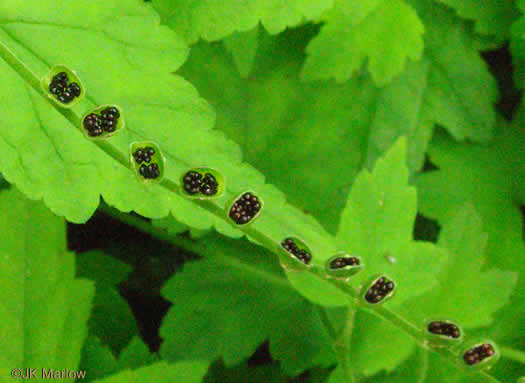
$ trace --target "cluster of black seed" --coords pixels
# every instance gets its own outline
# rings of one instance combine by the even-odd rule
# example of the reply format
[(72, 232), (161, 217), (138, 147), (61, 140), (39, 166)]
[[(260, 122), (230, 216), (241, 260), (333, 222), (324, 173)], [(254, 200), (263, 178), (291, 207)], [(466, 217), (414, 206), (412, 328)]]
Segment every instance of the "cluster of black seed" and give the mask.
[(218, 193), (218, 183), (215, 177), (210, 173), (205, 173), (203, 178), (202, 174), (196, 171), (188, 171), (183, 178), (183, 185), (184, 189), (188, 194), (193, 195), (201, 193), (207, 196), (212, 196)]
[(312, 258), (311, 254), (307, 251), (304, 249), (299, 249), (297, 245), (292, 238), (286, 238), (283, 242), (282, 240), (281, 246), (290, 253), (292, 254), (299, 260), (305, 264), (309, 264)]
[(151, 157), (155, 154), (155, 150), (151, 147), (142, 147), (144, 148), (139, 148), (132, 154), (137, 164), (141, 164), (139, 172), (142, 177), (146, 179), (157, 179), (160, 175), (160, 170), (157, 163), (151, 163)]
[(359, 259), (355, 257), (337, 257), (332, 260), (329, 265), (330, 269), (339, 269), (343, 268), (347, 266), (358, 266), (360, 263)]
[(252, 193), (246, 192), (241, 197), (236, 200), (230, 209), (229, 213), (229, 217), (236, 223), (241, 225), (246, 224), (252, 220), (257, 214), (261, 210), (261, 205), (259, 200), (257, 196), (253, 195)]
[(95, 113), (91, 113), (85, 117), (83, 122), (84, 128), (88, 131), (88, 135), (93, 137), (102, 135), (104, 132), (111, 133), (115, 131), (117, 126), (118, 120), (120, 114), (117, 108), (113, 107), (110, 107), (103, 109), (99, 116)]
[(68, 75), (64, 72), (60, 72), (53, 77), (49, 86), (49, 90), (56, 98), (59, 102), (66, 104), (70, 103), (74, 98), (80, 96), (81, 90), (79, 85), (75, 82), (69, 83)]
[(487, 343), (480, 345), (466, 351), (463, 356), (464, 361), (469, 365), (474, 365), (479, 363), (485, 359), (494, 355), (495, 351), (491, 344)]
[(428, 324), (428, 331), (433, 334), (442, 335), (452, 338), (460, 338), (460, 331), (458, 327), (454, 324), (442, 321), (433, 321)]
[(394, 288), (394, 283), (391, 281), (384, 277), (380, 277), (368, 290), (365, 295), (366, 301), (370, 303), (377, 303), (384, 299)]

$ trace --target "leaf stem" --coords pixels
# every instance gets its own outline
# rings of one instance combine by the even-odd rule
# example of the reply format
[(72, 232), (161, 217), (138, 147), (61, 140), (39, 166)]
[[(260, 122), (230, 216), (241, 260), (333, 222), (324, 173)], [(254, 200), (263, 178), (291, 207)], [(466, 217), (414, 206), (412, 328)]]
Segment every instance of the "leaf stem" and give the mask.
[[(72, 110), (58, 107), (51, 102), (41, 84), (39, 78), (0, 40), (0, 57), (14, 70), (39, 94), (43, 97), (76, 128), (82, 131), (81, 120)], [(411, 324), (391, 311), (381, 306), (366, 307), (412, 336), (423, 347), (428, 348), (422, 340), (419, 331)], [(133, 171), (128, 155), (122, 152), (108, 141), (100, 140), (92, 140), (90, 141), (126, 168)], [(276, 248), (274, 240), (262, 232), (257, 230), (252, 226), (246, 227), (237, 227), (253, 240), (272, 252), (276, 253)], [(311, 272), (321, 278), (333, 284), (350, 297), (355, 299), (362, 306), (358, 293), (351, 286), (343, 281), (331, 279), (324, 271), (314, 267)], [(229, 222), (222, 208), (210, 201), (202, 200), (191, 200), (196, 204), (213, 214)], [(180, 186), (172, 180), (165, 178), (159, 184), (173, 193), (181, 193)], [(146, 225), (128, 216), (127, 222), (141, 229), (148, 230)], [(484, 372), (477, 373), (496, 382), (496, 379)], [(185, 241), (174, 244), (185, 248), (190, 245)], [(48, 65), (38, 54), (27, 47), (34, 55)], [(16, 41), (4, 27), (3, 31)], [(163, 233), (161, 239), (168, 239)], [(124, 214), (119, 217), (124, 218)], [(175, 240), (171, 238), (170, 242)]]
[(355, 321), (355, 316), (358, 305), (353, 302), (353, 304), (349, 305), (347, 311), (347, 315), (345, 320), (345, 324), (337, 344), (337, 357), (344, 374), (346, 382), (355, 383), (356, 381), (353, 365), (351, 349), (351, 344)]
[(503, 346), (499, 346), (499, 349), (501, 353), (502, 357), (518, 362), (522, 364), (525, 364), (525, 352), (520, 350), (515, 349), (510, 347)]

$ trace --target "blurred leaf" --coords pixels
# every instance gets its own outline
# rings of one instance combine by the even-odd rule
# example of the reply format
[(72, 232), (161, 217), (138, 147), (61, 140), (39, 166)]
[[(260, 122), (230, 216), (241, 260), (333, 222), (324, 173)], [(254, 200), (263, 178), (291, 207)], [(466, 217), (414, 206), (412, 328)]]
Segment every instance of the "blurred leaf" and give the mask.
[(87, 334), (87, 322), (94, 292), (93, 284), (87, 280), (75, 278), (75, 259), (72, 253), (66, 251), (66, 229), (64, 220), (54, 215), (41, 203), (27, 200), (18, 190), (13, 187), (0, 192), (0, 230), (2, 237), (0, 244), (0, 309), (2, 320), (0, 326), (0, 378), (2, 382), (13, 379), (7, 377), (12, 368), (67, 368), (74, 371), (78, 366), (82, 344)]
[(261, 343), (269, 338), (271, 355), (281, 363), (285, 371), (294, 375), (312, 366), (318, 354), (331, 352), (329, 337), (319, 316), (319, 308), (302, 298), (287, 281), (273, 254), (244, 240), (232, 241), (210, 236), (201, 240), (203, 260), (187, 263), (182, 273), (176, 274), (163, 288), (162, 295), (174, 304), (164, 319), (160, 332), (164, 341), (161, 347), (161, 355), (168, 360), (204, 358), (210, 360), (221, 356), (227, 366), (232, 366), (247, 359)]
[(78, 255), (78, 268), (77, 275), (84, 278), (94, 280), (96, 284), (96, 290), (93, 305), (93, 310), (89, 322), (90, 335), (98, 337), (104, 344), (109, 345), (116, 355), (128, 344), (132, 337), (138, 334), (138, 327), (134, 316), (127, 302), (120, 294), (116, 285), (123, 280), (131, 270), (130, 266), (99, 251), (85, 252)]

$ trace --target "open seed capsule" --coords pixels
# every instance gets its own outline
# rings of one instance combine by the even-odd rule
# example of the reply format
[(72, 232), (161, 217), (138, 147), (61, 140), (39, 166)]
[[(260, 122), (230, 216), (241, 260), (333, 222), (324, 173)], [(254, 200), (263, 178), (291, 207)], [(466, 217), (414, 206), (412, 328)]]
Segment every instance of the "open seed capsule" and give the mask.
[(102, 105), (85, 114), (82, 120), (82, 127), (85, 134), (88, 138), (95, 139), (106, 138), (111, 136), (124, 128), (124, 117), (120, 108), (115, 105)]
[(231, 220), (237, 225), (246, 225), (253, 222), (260, 214), (262, 210), (263, 206), (263, 201), (257, 197), (255, 193), (248, 191), (243, 193), (235, 199), (228, 209), (228, 215)]
[(70, 108), (77, 104), (85, 95), (85, 89), (78, 76), (74, 71), (63, 65), (56, 65), (41, 79), (41, 85), (48, 97), (56, 104), (64, 108)]
[(362, 269), (362, 265), (361, 261), (359, 257), (351, 256), (347, 254), (342, 253), (334, 256), (327, 261), (325, 266), (327, 274), (335, 278), (342, 279), (346, 279), (354, 275)]
[(464, 350), (461, 355), (462, 359), (464, 365), (471, 369), (487, 369), (493, 366), (495, 362), (499, 359), (500, 355), (499, 351), (493, 341), (488, 340), (484, 340), (473, 343)]
[(214, 169), (208, 168), (194, 168), (185, 172), (181, 178), (181, 183), (184, 195), (189, 198), (207, 199), (219, 197), (224, 193), (224, 179), (222, 175)]
[(381, 303), (383, 303), (392, 297), (394, 293), (395, 285), (393, 281), (387, 277), (385, 275), (373, 278), (367, 286), (369, 286), (364, 293), (363, 298), (367, 303), (375, 305)]
[(279, 248), (279, 254), (282, 267), (287, 270), (292, 271), (302, 271), (310, 265), (312, 258), (312, 253), (306, 244), (301, 240), (295, 237), (286, 237), (281, 242)]
[(427, 336), (433, 345), (440, 346), (446, 346), (452, 343), (458, 343), (462, 341), (463, 335), (463, 331), (459, 326), (452, 322), (448, 320), (433, 320), (427, 322), (426, 326)]
[(158, 182), (163, 178), (164, 170), (165, 160), (158, 146), (152, 142), (135, 142), (130, 145), (130, 159), (136, 174), (141, 181), (147, 183)]

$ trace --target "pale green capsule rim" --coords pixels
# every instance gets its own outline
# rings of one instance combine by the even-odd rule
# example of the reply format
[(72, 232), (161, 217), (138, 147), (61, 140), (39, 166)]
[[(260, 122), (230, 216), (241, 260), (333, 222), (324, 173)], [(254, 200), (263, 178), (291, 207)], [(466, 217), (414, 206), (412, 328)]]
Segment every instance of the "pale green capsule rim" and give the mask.
[[(364, 265), (361, 257), (342, 252), (329, 258), (325, 263), (325, 270), (328, 276), (338, 279), (348, 279), (355, 275), (363, 269)], [(348, 265), (344, 267), (336, 269), (329, 267), (332, 261), (338, 258), (349, 258), (352, 257), (359, 259), (359, 265)]]
[[(226, 206), (226, 212), (225, 210), (227, 220), (237, 227), (247, 227), (254, 223), (258, 219), (262, 213), (264, 209), (264, 200), (260, 197), (258, 193), (250, 189), (237, 194), (236, 196), (230, 199)], [(242, 224), (236, 222), (228, 215), (235, 202), (242, 197), (245, 193), (249, 193), (255, 195), (258, 199), (260, 206), (259, 210), (249, 222)]]
[[(184, 197), (190, 199), (205, 200), (209, 200), (221, 197), (224, 195), (226, 182), (224, 175), (216, 169), (212, 167), (201, 166), (197, 167), (190, 168), (183, 172), (180, 178), (181, 192)], [(211, 173), (216, 179), (218, 183), (218, 190), (216, 194), (211, 196), (207, 196), (201, 193), (196, 194), (192, 195), (188, 193), (184, 190), (184, 184), (183, 180), (185, 175), (190, 171), (194, 171), (199, 172), (203, 177), (205, 173)], [(261, 205), (261, 211), (262, 209), (262, 203)]]
[[(81, 123), (81, 128), (86, 138), (90, 140), (101, 140), (109, 138), (117, 133), (122, 130), (125, 126), (125, 120), (122, 108), (115, 104), (105, 104), (97, 107), (87, 112), (82, 116)], [(100, 112), (104, 109), (109, 107), (115, 107), (119, 112), (120, 116), (118, 119), (117, 126), (114, 132), (105, 132), (100, 136), (89, 136), (87, 129), (84, 128), (83, 123), (85, 118), (89, 115), (93, 113), (100, 115)]]
[[(129, 144), (129, 155), (130, 161), (133, 167), (135, 175), (139, 180), (142, 183), (146, 185), (156, 184), (160, 182), (164, 176), (165, 164), (166, 161), (159, 147), (155, 142), (151, 141), (136, 141)], [(157, 163), (159, 167), (160, 174), (158, 178), (154, 179), (146, 179), (141, 176), (139, 172), (140, 166), (143, 164), (137, 164), (134, 159), (133, 154), (138, 148), (144, 147), (148, 147), (148, 146), (153, 148), (156, 153), (152, 159), (151, 163)]]
[[(303, 239), (294, 235), (287, 235), (280, 240), (277, 246), (277, 249), (281, 259), (281, 263), (283, 263), (285, 268), (289, 271), (302, 271), (313, 267), (314, 255), (310, 248)], [(311, 257), (310, 263), (306, 264), (285, 249), (281, 244), (287, 239), (292, 239), (298, 247), (300, 249), (307, 250)]]
[[(371, 306), (376, 306), (381, 305), (385, 303), (391, 299), (395, 294), (398, 288), (397, 282), (392, 279), (391, 277), (386, 274), (376, 274), (375, 276), (368, 279), (367, 283), (365, 283), (360, 295), (362, 300), (366, 305)], [(367, 291), (375, 284), (377, 280), (381, 278), (382, 277), (394, 283), (394, 289), (384, 297), (380, 302), (374, 303), (368, 302), (365, 298)]]
[[(427, 338), (432, 345), (437, 346), (447, 346), (451, 344), (461, 344), (464, 339), (464, 331), (462, 327), (455, 321), (450, 319), (433, 318), (431, 319), (424, 319), (424, 330)], [(445, 335), (436, 334), (432, 333), (428, 330), (428, 325), (432, 322), (443, 322), (457, 326), (460, 332), (460, 338), (452, 338)]]
[[(471, 341), (464, 345), (461, 349), (459, 356), (462, 366), (468, 370), (474, 371), (490, 369), (501, 357), (501, 353), (497, 344), (492, 340), (487, 338), (484, 338)], [(469, 350), (478, 346), (480, 346), (487, 343), (490, 344), (493, 348), (495, 352), (491, 357), (486, 358), (482, 361), (477, 364), (473, 365), (469, 365), (465, 362), (463, 358), (465, 353)]]
[[(54, 103), (62, 108), (68, 109), (73, 107), (79, 103), (83, 99), (85, 95), (85, 88), (83, 83), (80, 78), (76, 72), (65, 65), (59, 64), (54, 66), (50, 69), (46, 75), (41, 78), (41, 85), (45, 93), (50, 100)], [(67, 73), (69, 82), (75, 82), (79, 85), (80, 89), (80, 95), (72, 100), (69, 104), (65, 104), (57, 100), (55, 96), (49, 91), (49, 86), (53, 77), (60, 72), (64, 72)]]

